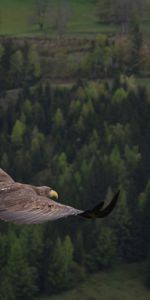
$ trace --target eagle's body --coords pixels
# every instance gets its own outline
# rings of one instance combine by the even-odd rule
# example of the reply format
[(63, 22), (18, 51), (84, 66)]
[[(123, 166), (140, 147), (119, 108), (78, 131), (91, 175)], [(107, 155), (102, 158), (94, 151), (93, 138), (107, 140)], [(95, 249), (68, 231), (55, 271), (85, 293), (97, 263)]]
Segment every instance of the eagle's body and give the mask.
[(86, 211), (82, 211), (66, 205), (61, 204), (50, 199), (51, 196), (55, 196), (58, 194), (50, 188), (46, 186), (38, 187), (26, 184), (19, 183), (14, 181), (7, 173), (0, 169), (0, 219), (6, 221), (12, 221), (16, 223), (28, 224), (35, 223), (40, 223), (51, 220), (55, 220), (61, 218), (73, 215), (79, 215), (88, 218), (104, 217), (110, 213), (115, 205), (119, 194), (119, 192), (115, 195), (113, 199), (108, 206), (104, 207), (104, 202), (102, 202), (93, 209)]

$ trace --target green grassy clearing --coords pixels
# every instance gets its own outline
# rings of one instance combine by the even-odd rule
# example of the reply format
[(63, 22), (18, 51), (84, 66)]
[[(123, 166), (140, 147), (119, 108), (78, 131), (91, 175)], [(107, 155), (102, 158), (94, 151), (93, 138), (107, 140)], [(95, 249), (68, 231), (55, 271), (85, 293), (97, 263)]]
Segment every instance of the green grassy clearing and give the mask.
[(128, 265), (120, 266), (115, 270), (108, 272), (102, 272), (98, 274), (89, 276), (87, 280), (83, 283), (79, 285), (76, 289), (66, 292), (62, 293), (59, 295), (50, 296), (46, 298), (42, 297), (37, 300), (71, 300), (69, 299), (76, 300), (80, 299), (85, 300), (150, 300), (150, 291), (144, 287), (144, 265), (131, 264), (133, 265)]
[[(19, 0), (0, 0), (0, 34), (5, 35), (41, 35), (38, 26), (31, 24), (31, 20), (34, 14), (33, 4), (35, 0), (25, 0), (27, 1)], [(68, 8), (69, 8), (71, 17), (67, 27), (66, 34), (69, 35), (90, 35), (102, 33), (106, 34), (113, 33), (117, 31), (117, 27), (113, 25), (109, 25), (101, 24), (97, 22), (96, 12), (96, 8), (95, 3), (90, 0), (70, 0)], [(150, 35), (150, 30), (149, 21), (143, 24), (143, 30), (145, 33), (147, 40)], [(45, 30), (45, 34), (53, 36), (57, 32), (49, 25)], [(57, 1), (52, 0), (51, 2), (53, 7), (57, 6)]]
[(24, 1), (12, 0), (14, 1), (6, 0), (0, 0), (0, 34), (15, 34), (27, 31), (28, 25), (26, 18), (28, 14), (28, 1)]
[[(34, 14), (33, 10), (33, 6), (34, 0), (29, 1), (29, 0), (25, 1), (19, 0), (0, 0), (0, 34), (9, 34), (13, 35), (22, 34), (36, 34), (34, 35), (40, 34), (38, 27), (31, 25), (30, 19)], [(72, 34), (81, 33), (87, 33), (111, 31), (111, 26), (105, 26), (101, 25), (96, 22), (95, 7), (91, 1), (70, 0), (69, 8), (71, 16), (70, 21), (68, 25), (67, 33), (74, 33)], [(49, 34), (53, 34), (56, 32), (51, 28), (46, 28), (46, 32)], [(57, 1), (51, 1), (53, 7), (57, 6)]]

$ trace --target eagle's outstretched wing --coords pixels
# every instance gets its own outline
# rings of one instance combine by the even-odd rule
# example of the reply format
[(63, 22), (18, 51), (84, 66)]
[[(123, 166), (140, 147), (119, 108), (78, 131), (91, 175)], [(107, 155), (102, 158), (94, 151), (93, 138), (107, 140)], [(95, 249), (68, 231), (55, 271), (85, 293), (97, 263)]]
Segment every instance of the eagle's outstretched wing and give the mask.
[[(66, 217), (78, 214), (82, 212), (69, 206), (63, 205), (56, 202), (52, 200), (42, 196), (36, 196), (36, 197), (35, 201), (32, 201), (28, 195), (25, 196), (22, 197), (24, 198), (19, 197), (17, 202), (16, 200), (13, 206), (13, 203), (12, 204), (5, 206), (5, 208), (0, 206), (0, 219), (4, 220), (5, 221), (11, 221), (17, 223), (24, 224), (28, 224), (43, 223), (43, 222), (56, 220), (60, 218)], [(12, 194), (11, 198), (13, 202), (13, 195)]]
[[(87, 218), (99, 218), (107, 216), (111, 212), (115, 205), (119, 196), (119, 192), (115, 195), (111, 202), (105, 207), (103, 201), (92, 210), (82, 211), (74, 208), (70, 206), (64, 205), (54, 201), (48, 197), (47, 193), (47, 189), (52, 190), (47, 187), (38, 187), (37, 191), (36, 188), (31, 185), (22, 184), (11, 181), (8, 174), (8, 183), (6, 180), (0, 189), (0, 219), (7, 221), (11, 221), (17, 223), (23, 224), (42, 223), (50, 220), (54, 220), (70, 216), (77, 215)], [(41, 188), (41, 194), (39, 193)], [(6, 178), (4, 174), (2, 175)], [(45, 195), (43, 194), (45, 190)]]

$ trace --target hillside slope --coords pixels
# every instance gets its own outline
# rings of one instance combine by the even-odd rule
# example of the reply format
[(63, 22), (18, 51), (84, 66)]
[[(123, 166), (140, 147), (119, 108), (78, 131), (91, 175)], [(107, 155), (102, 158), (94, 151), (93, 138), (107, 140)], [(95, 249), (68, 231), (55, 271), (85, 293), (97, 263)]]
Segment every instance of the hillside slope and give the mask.
[(107, 273), (103, 272), (96, 274), (90, 276), (85, 282), (80, 285), (75, 289), (68, 292), (65, 292), (61, 294), (45, 298), (38, 298), (38, 300), (70, 300), (70, 299), (75, 300), (79, 299), (86, 300), (149, 300), (150, 295), (150, 291), (144, 287), (143, 282), (143, 271), (144, 273), (143, 265), (131, 264), (133, 265), (126, 265), (118, 267), (116, 270)]

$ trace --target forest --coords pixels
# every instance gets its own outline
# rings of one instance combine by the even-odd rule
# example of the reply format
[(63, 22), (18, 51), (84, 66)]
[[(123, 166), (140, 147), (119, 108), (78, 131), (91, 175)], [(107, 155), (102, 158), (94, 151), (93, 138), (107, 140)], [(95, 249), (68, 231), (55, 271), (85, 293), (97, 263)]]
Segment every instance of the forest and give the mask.
[(109, 200), (116, 191), (120, 188), (120, 197), (117, 207), (107, 219), (94, 221), (71, 218), (54, 222), (48, 222), (42, 225), (18, 225), (10, 223), (0, 222), (0, 298), (6, 300), (34, 299), (40, 295), (51, 295), (74, 288), (81, 282), (85, 280), (88, 274), (111, 270), (117, 265), (146, 262), (144, 272), (144, 285), (150, 289), (150, 163), (150, 141), (149, 137), (150, 129), (150, 48), (148, 43), (144, 40), (139, 17), (137, 13), (130, 17), (127, 32), (109, 36), (101, 35), (91, 38), (71, 38), (63, 37), (60, 41), (51, 38), (50, 42), (45, 39), (0, 37), (0, 166), (17, 181), (31, 184), (52, 186), (59, 194), (58, 201), (81, 209), (90, 208), (101, 200)]

